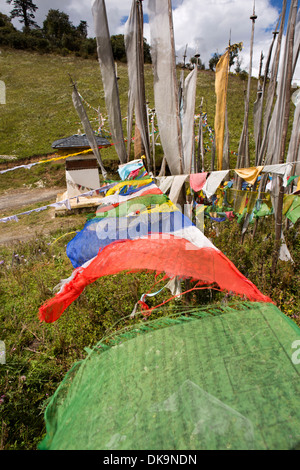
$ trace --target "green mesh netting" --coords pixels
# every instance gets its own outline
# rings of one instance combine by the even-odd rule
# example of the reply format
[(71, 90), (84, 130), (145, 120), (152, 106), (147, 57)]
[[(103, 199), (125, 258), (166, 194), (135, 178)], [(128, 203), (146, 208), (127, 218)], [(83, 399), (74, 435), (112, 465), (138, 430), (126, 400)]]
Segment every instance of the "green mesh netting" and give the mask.
[(121, 450), (281, 449), (296, 449), (300, 441), (300, 385), (299, 380), (300, 366), (293, 359), (295, 341), (300, 340), (300, 329), (272, 304), (242, 303), (237, 307), (199, 309), (188, 314), (165, 318), (146, 323), (140, 322), (133, 328), (101, 341), (88, 355), (86, 359), (74, 365), (52, 398), (45, 412), (47, 434), (38, 449)]

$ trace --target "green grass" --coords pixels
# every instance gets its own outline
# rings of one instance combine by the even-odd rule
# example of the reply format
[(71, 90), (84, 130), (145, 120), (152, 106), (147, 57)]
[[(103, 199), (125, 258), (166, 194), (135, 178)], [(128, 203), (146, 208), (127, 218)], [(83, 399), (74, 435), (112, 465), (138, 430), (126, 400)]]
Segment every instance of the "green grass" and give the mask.
[[(97, 60), (79, 58), (72, 56), (66, 57), (5, 49), (0, 56), (0, 79), (6, 83), (7, 101), (0, 109), (0, 130), (1, 134), (0, 155), (15, 155), (19, 160), (38, 155), (44, 156), (53, 153), (52, 145), (53, 141), (73, 134), (82, 128), (72, 102), (69, 73), (77, 84), (79, 92), (91, 107), (101, 110), (102, 114), (107, 118), (100, 68)], [(237, 152), (244, 116), (244, 89), (247, 84), (234, 74), (230, 74), (228, 88), (228, 112), (231, 150)], [(215, 74), (210, 71), (199, 71), (197, 89), (196, 114), (198, 114), (202, 96), (204, 100), (203, 112), (207, 112), (209, 126), (213, 128), (216, 100), (214, 86)], [(122, 117), (127, 118), (128, 79), (127, 65), (119, 63), (118, 68), (118, 82)], [(145, 65), (146, 96), (150, 109), (155, 108), (153, 86), (153, 74), (151, 65)], [(257, 80), (253, 78), (251, 92), (251, 103), (249, 120), (250, 136), (250, 150), (253, 157), (254, 145), (252, 128), (253, 124), (252, 114), (253, 104), (256, 98)], [(117, 159), (115, 149), (111, 148), (101, 151), (104, 160)], [(91, 108), (85, 107), (95, 130), (97, 129), (97, 113)], [(123, 123), (124, 136), (127, 137), (126, 128), (126, 119)], [(235, 166), (236, 157), (232, 156), (232, 167)], [(161, 157), (162, 152), (159, 147), (156, 154)], [(210, 144), (208, 132), (204, 139)], [(104, 128), (109, 131), (107, 121)], [(209, 154), (206, 166), (209, 166)], [(181, 73), (178, 68), (178, 78)]]
[(33, 188), (38, 187), (40, 183), (46, 188), (58, 187), (62, 188), (66, 186), (65, 173), (65, 162), (61, 163), (48, 163), (34, 166), (30, 170), (20, 169), (8, 172), (0, 175), (0, 182), (1, 188), (0, 193), (13, 188), (17, 189), (22, 188)]
[[(53, 141), (67, 135), (71, 132), (75, 133), (80, 126), (77, 124), (78, 119), (72, 103), (70, 82), (68, 72), (78, 81), (78, 86), (84, 96), (91, 83), (93, 83), (93, 92), (89, 92), (88, 99), (94, 103), (99, 100), (101, 93), (99, 88), (100, 80), (99, 74), (95, 73), (97, 65), (96, 61), (81, 61), (74, 58), (41, 55), (32, 53), (6, 50), (1, 53), (1, 78), (6, 84), (6, 105), (1, 106), (1, 135), (2, 135), (0, 151), (0, 155), (15, 155), (20, 159), (34, 155), (42, 155), (54, 152), (51, 146)], [(96, 68), (93, 74), (93, 64)], [(84, 62), (85, 68), (81, 67)]]

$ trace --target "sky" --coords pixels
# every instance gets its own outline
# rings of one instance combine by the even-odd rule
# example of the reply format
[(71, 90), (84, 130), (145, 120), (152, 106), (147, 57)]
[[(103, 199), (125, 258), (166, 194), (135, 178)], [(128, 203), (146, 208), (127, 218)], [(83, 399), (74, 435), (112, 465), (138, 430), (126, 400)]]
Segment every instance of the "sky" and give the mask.
[[(209, 60), (214, 52), (223, 53), (231, 37), (231, 44), (243, 42), (243, 49), (240, 55), (242, 62), (241, 67), (248, 71), (250, 62), (250, 44), (252, 24), (250, 17), (253, 11), (254, 0), (172, 0), (176, 54), (178, 61), (183, 61), (184, 50), (188, 44), (187, 61), (196, 53), (200, 54), (201, 61), (208, 67)], [(276, 25), (282, 6), (282, 0), (255, 0), (255, 11), (258, 18), (255, 23), (253, 62), (252, 76), (258, 76), (260, 56), (262, 51), (266, 58), (272, 38), (272, 32)], [(94, 29), (91, 8), (92, 0), (34, 0), (32, 1), (39, 7), (35, 14), (35, 20), (41, 27), (50, 8), (57, 9), (68, 14), (71, 22), (76, 26), (83, 20), (87, 21), (88, 27), (88, 35), (94, 38)], [(106, 0), (106, 6), (110, 31), (111, 35), (124, 33), (124, 24), (129, 14), (132, 0)], [(5, 0), (0, 0), (0, 11), (8, 15), (12, 8)], [(150, 45), (151, 44), (149, 26), (146, 22), (144, 28), (144, 35)], [(300, 85), (300, 67), (298, 65), (293, 81)], [(18, 28), (22, 27), (16, 18), (12, 23)], [(144, 12), (147, 16), (147, 7), (148, 1), (144, 0)], [(290, 5), (290, 0), (288, 0), (288, 10)]]

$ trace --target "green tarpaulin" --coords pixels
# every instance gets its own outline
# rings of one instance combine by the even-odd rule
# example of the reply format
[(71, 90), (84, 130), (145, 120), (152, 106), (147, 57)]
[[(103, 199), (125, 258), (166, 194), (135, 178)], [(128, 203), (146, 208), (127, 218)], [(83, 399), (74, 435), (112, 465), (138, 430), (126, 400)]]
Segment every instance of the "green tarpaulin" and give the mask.
[(242, 303), (232, 307), (210, 307), (194, 310), (189, 313), (136, 324), (134, 328), (128, 329), (100, 342), (89, 353), (86, 359), (74, 365), (61, 384), (47, 408), (45, 415), (47, 435), (39, 445), (39, 449), (124, 450), (278, 449), (295, 449), (300, 444), (300, 360), (300, 329), (272, 304)]

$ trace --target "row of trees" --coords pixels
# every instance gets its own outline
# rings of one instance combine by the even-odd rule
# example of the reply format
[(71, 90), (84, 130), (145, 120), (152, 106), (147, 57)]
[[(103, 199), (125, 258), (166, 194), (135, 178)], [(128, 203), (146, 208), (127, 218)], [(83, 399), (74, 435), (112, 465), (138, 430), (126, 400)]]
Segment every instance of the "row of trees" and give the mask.
[[(87, 38), (88, 30), (87, 21), (80, 21), (79, 26), (74, 26), (66, 13), (53, 9), (49, 10), (42, 27), (39, 27), (34, 20), (36, 11), (38, 7), (29, 0), (6, 0), (9, 4), (13, 3), (13, 7), (10, 17), (0, 12), (0, 45), (6, 46), (18, 49), (26, 49), (38, 51), (44, 53), (58, 53), (64, 55), (72, 53), (85, 58), (92, 57), (97, 58), (97, 47), (95, 38)], [(117, 35), (111, 37), (113, 52), (115, 60), (126, 62), (126, 55), (124, 39), (124, 35)], [(145, 62), (151, 62), (150, 47), (144, 39), (144, 54)], [(14, 18), (18, 18), (20, 22), (24, 25), (22, 31), (16, 29), (10, 21)]]
[(71, 53), (85, 57), (96, 55), (96, 41), (92, 38), (87, 38), (87, 23), (82, 20), (78, 26), (74, 26), (70, 21), (68, 15), (58, 10), (49, 10), (49, 11), (42, 28), (31, 24), (26, 21), (22, 31), (16, 29), (13, 25), (10, 18), (0, 12), (0, 45), (11, 47), (17, 49), (26, 49), (38, 51), (44, 53), (59, 53), (65, 55)]
[[(79, 26), (74, 26), (66, 13), (53, 9), (49, 10), (42, 27), (39, 27), (35, 21), (35, 13), (38, 8), (31, 0), (6, 0), (8, 4), (12, 4), (13, 8), (9, 17), (0, 12), (0, 45), (8, 46), (13, 48), (34, 50), (45, 53), (58, 53), (64, 55), (72, 53), (85, 58), (92, 57), (97, 58), (97, 48), (95, 38), (87, 38), (88, 29), (86, 21), (80, 21)], [(113, 54), (116, 61), (126, 62), (126, 55), (124, 39), (124, 35), (120, 34), (111, 37)], [(235, 72), (239, 73), (242, 72), (238, 55), (242, 48), (242, 43), (238, 43), (230, 46), (230, 68), (235, 62), (236, 66)], [(151, 63), (150, 46), (144, 38), (144, 59), (146, 63)], [(209, 62), (209, 69), (214, 71), (221, 54), (216, 52), (212, 56)], [(14, 18), (18, 18), (20, 23), (24, 25), (22, 31), (16, 29), (10, 21)], [(200, 69), (205, 69), (205, 65), (198, 58), (198, 65)], [(191, 64), (196, 63), (196, 58), (191, 58)]]

